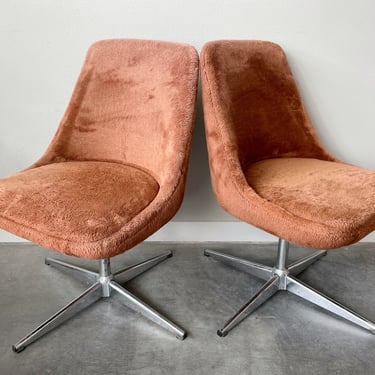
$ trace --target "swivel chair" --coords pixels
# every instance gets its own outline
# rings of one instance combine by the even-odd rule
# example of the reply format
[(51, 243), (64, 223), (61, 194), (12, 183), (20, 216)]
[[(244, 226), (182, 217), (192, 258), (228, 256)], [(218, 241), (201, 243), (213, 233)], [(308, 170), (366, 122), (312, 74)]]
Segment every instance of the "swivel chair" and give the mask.
[(58, 260), (47, 258), (46, 264), (82, 272), (93, 279), (93, 285), (14, 345), (13, 350), (18, 352), (71, 316), (76, 310), (116, 291), (123, 297), (125, 304), (161, 326), (180, 339), (185, 339), (186, 332), (142, 301), (115, 280), (126, 282), (171, 256), (171, 251), (113, 273), (111, 268), (110, 258), (132, 248), (155, 232), (172, 218), (180, 206), (184, 191), (194, 118), (198, 73), (198, 59), (196, 50), (188, 45), (157, 41), (114, 39), (96, 42), (89, 50), (70, 102), (56, 134), (44, 155), (28, 169), (0, 180), (0, 227), (14, 234), (61, 253), (82, 258), (99, 260), (99, 271), (95, 272)]
[[(285, 55), (279, 45), (264, 41), (211, 41), (204, 46), (201, 53), (202, 93), (210, 167), (213, 189), (218, 201), (224, 209), (237, 218), (279, 237), (276, 265), (271, 267), (212, 250), (206, 249), (205, 254), (266, 281), (263, 286), (218, 332), (218, 336), (225, 336), (235, 326), (278, 291), (286, 290), (362, 327), (375, 334), (375, 324), (357, 314), (307, 285), (295, 277), (309, 266), (326, 254), (326, 250), (353, 244), (375, 229), (375, 172), (341, 162), (325, 150), (318, 138), (304, 107)], [(288, 264), (289, 242), (311, 248), (322, 249), (292, 264)]]

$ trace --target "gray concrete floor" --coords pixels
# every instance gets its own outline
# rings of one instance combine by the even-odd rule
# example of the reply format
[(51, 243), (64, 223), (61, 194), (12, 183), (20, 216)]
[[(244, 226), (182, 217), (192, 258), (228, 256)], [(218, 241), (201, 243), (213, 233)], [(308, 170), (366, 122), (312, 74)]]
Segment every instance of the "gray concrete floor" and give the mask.
[[(29, 244), (0, 244), (1, 283), (0, 288), (0, 375), (47, 374), (129, 374), (133, 375), (184, 374), (252, 374), (256, 375), (285, 374), (375, 374), (375, 336), (312, 305), (286, 292), (280, 292), (239, 325), (224, 338), (219, 338), (215, 332), (262, 285), (258, 280), (202, 255), (203, 248), (227, 249), (228, 253), (272, 265), (276, 253), (274, 244), (221, 244), (217, 243), (201, 244), (144, 243), (134, 249), (114, 258), (112, 264), (113, 271), (169, 249), (174, 250), (173, 256), (146, 273), (126, 284), (130, 290), (188, 331), (189, 335), (185, 341), (179, 341), (154, 324), (125, 307), (117, 295), (92, 305), (18, 354), (12, 352), (10, 346), (76, 296), (88, 286), (88, 281), (72, 271), (64, 271), (44, 265), (44, 256), (48, 255), (67, 260), (64, 256)], [(375, 278), (375, 255), (372, 249), (375, 245), (362, 243), (351, 247), (332, 251), (302, 274), (301, 279), (375, 322), (375, 296), (373, 285)], [(311, 250), (293, 247), (290, 252), (291, 261), (304, 255)], [(97, 262), (73, 258), (68, 260), (95, 269)]]

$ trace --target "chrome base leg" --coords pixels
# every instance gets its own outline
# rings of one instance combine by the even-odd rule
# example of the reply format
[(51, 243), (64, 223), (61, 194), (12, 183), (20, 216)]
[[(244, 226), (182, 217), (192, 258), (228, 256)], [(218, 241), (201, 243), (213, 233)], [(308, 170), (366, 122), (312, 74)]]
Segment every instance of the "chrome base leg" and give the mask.
[(99, 282), (97, 282), (89, 288), (79, 296), (57, 312), (22, 339), (12, 346), (13, 351), (18, 353), (22, 351), (29, 345), (45, 334), (58, 326), (81, 310), (86, 307), (90, 304), (101, 298), (101, 294), (100, 292), (101, 286)]
[(263, 285), (263, 286), (243, 307), (230, 319), (226, 322), (223, 328), (217, 331), (217, 334), (221, 337), (226, 336), (228, 332), (270, 298), (278, 291), (279, 276), (274, 276)]
[(66, 262), (60, 260), (47, 257), (45, 259), (45, 264), (48, 265), (66, 268), (90, 275), (96, 277), (99, 275), (98, 273)]
[(112, 281), (110, 284), (111, 288), (118, 292), (124, 298), (124, 302), (128, 307), (137, 312), (141, 314), (148, 319), (156, 323), (176, 336), (178, 339), (183, 340), (186, 338), (186, 332), (170, 321), (155, 310), (142, 301), (134, 295), (124, 288), (117, 283)]
[(295, 262), (288, 266), (286, 264), (289, 248), (289, 243), (281, 238), (278, 245), (278, 252), (276, 264), (273, 268), (232, 256), (224, 254), (211, 250), (205, 250), (204, 254), (212, 257), (224, 263), (258, 277), (267, 281), (257, 294), (250, 299), (224, 326), (222, 329), (217, 332), (219, 336), (223, 337), (238, 324), (258, 307), (274, 295), (278, 291), (288, 291), (305, 299), (375, 334), (375, 324), (305, 284), (294, 277), (303, 271), (326, 254), (325, 250), (315, 252), (311, 255), (307, 256), (300, 260)]
[(121, 276), (123, 281), (127, 281), (134, 278), (167, 258), (172, 256), (172, 252), (170, 252), (160, 255), (126, 268), (114, 274), (111, 271), (110, 259), (104, 259), (99, 261), (99, 272), (97, 273), (56, 259), (46, 258), (46, 264), (63, 267), (88, 274), (96, 277), (96, 282), (83, 293), (40, 325), (29, 334), (18, 342), (12, 347), (14, 351), (18, 353), (25, 349), (30, 344), (80, 311), (85, 307), (101, 298), (109, 298), (113, 289), (123, 296), (127, 305), (175, 335), (178, 339), (182, 340), (187, 336), (186, 332), (153, 309), (116, 282), (116, 277)]
[(330, 312), (350, 321), (355, 324), (360, 326), (370, 331), (375, 335), (375, 324), (356, 313), (352, 311), (348, 308), (328, 297), (299, 280), (292, 276), (287, 277), (289, 283), (288, 286), (288, 291)]
[(172, 256), (172, 252), (170, 251), (166, 253), (149, 259), (133, 265), (126, 268), (115, 273), (114, 274), (115, 277), (121, 277), (121, 282), (126, 282), (134, 278), (153, 267), (159, 263)]
[(263, 280), (268, 280), (273, 274), (273, 268), (257, 263), (251, 262), (247, 260), (236, 257), (218, 252), (213, 250), (205, 249), (204, 251), (204, 255), (211, 257), (219, 261), (239, 270), (246, 272)]
[(289, 269), (290, 274), (296, 276), (302, 272), (311, 265), (322, 257), (326, 255), (328, 251), (324, 250), (319, 250), (321, 251), (317, 251), (310, 255), (295, 262), (288, 266), (288, 271)]

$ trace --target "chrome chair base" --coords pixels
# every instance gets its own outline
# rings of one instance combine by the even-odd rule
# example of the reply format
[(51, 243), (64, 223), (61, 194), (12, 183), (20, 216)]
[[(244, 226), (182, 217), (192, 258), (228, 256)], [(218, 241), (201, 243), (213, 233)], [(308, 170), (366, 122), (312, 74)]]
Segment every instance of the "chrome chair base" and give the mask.
[(271, 267), (256, 263), (232, 256), (223, 254), (213, 250), (205, 249), (204, 254), (240, 270), (248, 273), (266, 281), (266, 282), (254, 296), (231, 318), (226, 322), (223, 328), (218, 330), (217, 333), (222, 338), (239, 323), (276, 293), (281, 290), (288, 291), (345, 319), (375, 334), (375, 324), (302, 282), (295, 277), (304, 270), (327, 253), (325, 250), (317, 251), (310, 255), (286, 267), (286, 263), (288, 255), (289, 244), (286, 240), (279, 239), (278, 250), (277, 263), (275, 267)]
[(172, 251), (166, 253), (149, 259), (134, 265), (128, 267), (115, 273), (111, 273), (110, 259), (104, 259), (99, 261), (99, 271), (98, 273), (56, 259), (46, 258), (45, 263), (52, 266), (63, 267), (83, 273), (94, 278), (94, 284), (48, 319), (19, 341), (12, 347), (13, 351), (18, 353), (24, 350), (26, 347), (39, 338), (76, 314), (84, 308), (102, 298), (110, 297), (113, 290), (119, 293), (123, 298), (125, 305), (146, 317), (150, 320), (158, 324), (165, 329), (175, 335), (178, 339), (183, 340), (186, 338), (186, 332), (135, 296), (122, 286), (115, 279), (121, 277), (121, 283), (131, 280), (164, 260), (172, 256)]

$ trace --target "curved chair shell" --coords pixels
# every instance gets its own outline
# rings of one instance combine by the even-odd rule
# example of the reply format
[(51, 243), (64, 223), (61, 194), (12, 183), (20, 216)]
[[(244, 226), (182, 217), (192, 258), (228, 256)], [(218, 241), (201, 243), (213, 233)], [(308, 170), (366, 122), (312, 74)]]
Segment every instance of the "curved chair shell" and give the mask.
[(340, 162), (325, 150), (317, 136), (305, 109), (284, 53), (277, 44), (263, 41), (214, 41), (206, 44), (201, 52), (202, 90), (211, 175), (215, 195), (223, 208), (238, 218), (286, 240), (311, 248), (330, 249), (354, 243), (375, 229), (375, 173), (367, 170)]
[(56, 134), (48, 149), (41, 159), (28, 169), (0, 181), (0, 227), (48, 248), (70, 255), (94, 259), (105, 259), (116, 255), (132, 247), (149, 236), (171, 219), (181, 204), (184, 189), (194, 118), (198, 71), (198, 58), (195, 48), (183, 44), (154, 41), (115, 39), (97, 42), (89, 50), (69, 105)]

